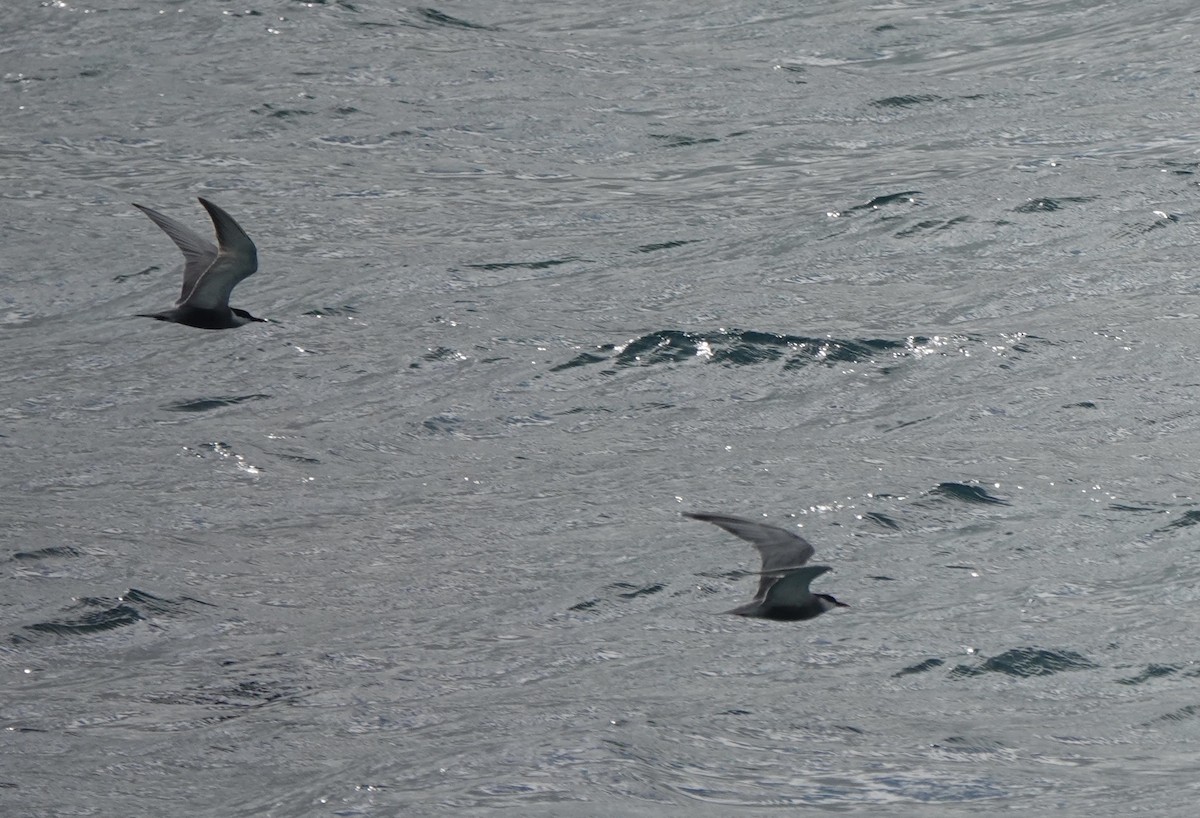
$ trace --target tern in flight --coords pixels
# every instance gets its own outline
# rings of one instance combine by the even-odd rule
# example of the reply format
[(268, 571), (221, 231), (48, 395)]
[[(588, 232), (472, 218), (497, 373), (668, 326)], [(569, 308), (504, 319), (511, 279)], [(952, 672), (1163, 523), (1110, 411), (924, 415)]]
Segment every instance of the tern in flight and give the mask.
[(257, 251), (255, 245), (233, 218), (221, 208), (204, 198), (198, 200), (207, 211), (214, 225), (217, 245), (179, 222), (148, 207), (134, 204), (173, 240), (184, 256), (183, 284), (180, 298), (172, 308), (158, 313), (138, 315), (205, 329), (226, 329), (266, 320), (252, 316), (249, 312), (228, 306), (231, 292), (238, 283), (257, 270)]
[(827, 565), (805, 565), (815, 552), (813, 546), (804, 538), (778, 527), (720, 514), (683, 512), (685, 517), (711, 523), (753, 544), (761, 555), (762, 567), (758, 589), (753, 600), (726, 612), (742, 616), (783, 621), (807, 620), (838, 607), (850, 607), (828, 594), (813, 594), (809, 587), (812, 580), (832, 569)]

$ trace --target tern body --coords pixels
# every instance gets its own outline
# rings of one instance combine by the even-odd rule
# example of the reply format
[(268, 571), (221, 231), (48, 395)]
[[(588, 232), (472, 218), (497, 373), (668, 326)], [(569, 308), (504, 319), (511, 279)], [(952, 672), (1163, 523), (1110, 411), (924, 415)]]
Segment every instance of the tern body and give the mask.
[(244, 310), (229, 307), (229, 299), (234, 286), (257, 270), (257, 251), (254, 244), (234, 219), (222, 209), (204, 198), (198, 198), (213, 222), (217, 241), (216, 245), (179, 222), (150, 208), (134, 204), (172, 239), (184, 256), (182, 292), (174, 307), (158, 313), (139, 315), (205, 329), (227, 329), (266, 319), (257, 318)]
[(816, 551), (804, 538), (778, 527), (726, 515), (683, 512), (686, 517), (712, 523), (733, 534), (752, 543), (760, 553), (762, 564), (758, 589), (753, 600), (726, 612), (734, 615), (783, 621), (794, 621), (810, 619), (838, 607), (850, 607), (827, 594), (813, 594), (808, 587), (813, 579), (831, 570), (829, 566), (806, 564)]

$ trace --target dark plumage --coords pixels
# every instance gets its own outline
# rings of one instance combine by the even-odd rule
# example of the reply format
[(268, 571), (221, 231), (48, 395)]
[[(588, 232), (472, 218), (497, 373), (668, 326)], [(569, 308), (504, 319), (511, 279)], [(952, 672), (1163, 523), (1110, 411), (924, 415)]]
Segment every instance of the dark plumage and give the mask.
[(813, 594), (809, 589), (810, 581), (832, 569), (824, 565), (805, 566), (815, 552), (813, 546), (805, 539), (781, 528), (726, 515), (683, 512), (686, 517), (712, 523), (733, 534), (752, 543), (762, 556), (762, 568), (758, 589), (752, 601), (726, 612), (742, 616), (785, 621), (807, 620), (838, 607), (850, 607), (827, 594)]
[(173, 240), (184, 256), (183, 285), (180, 297), (173, 308), (158, 313), (138, 315), (205, 329), (225, 329), (265, 320), (253, 316), (247, 311), (229, 307), (229, 299), (234, 286), (257, 270), (257, 251), (254, 244), (234, 219), (222, 209), (204, 198), (198, 200), (207, 211), (215, 228), (217, 245), (175, 220), (147, 207), (134, 204)]

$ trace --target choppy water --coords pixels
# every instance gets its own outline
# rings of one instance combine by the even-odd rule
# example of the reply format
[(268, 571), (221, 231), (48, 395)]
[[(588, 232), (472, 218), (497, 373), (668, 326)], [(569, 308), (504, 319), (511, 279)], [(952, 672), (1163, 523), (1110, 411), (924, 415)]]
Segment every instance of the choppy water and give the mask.
[[(468, 3), (409, 9), (382, 2), (3, 4), (2, 257), (0, 264), (0, 608), (3, 612), (0, 807), (5, 816), (272, 816), (777, 814), (794, 805), (873, 814), (1191, 814), (1200, 726), (1198, 491), (1200, 290), (1194, 281), (1199, 117), (1194, 64), (1200, 14), (1191, 3)], [(261, 271), (236, 289), (234, 304), (276, 322), (214, 333), (129, 317), (175, 300), (177, 251), (129, 202), (138, 201), (208, 231), (196, 194), (228, 208), (259, 245)], [(759, 623), (719, 614), (750, 596), (751, 548), (679, 511), (714, 510), (800, 526), (834, 570), (817, 584), (854, 606), (802, 624)]]

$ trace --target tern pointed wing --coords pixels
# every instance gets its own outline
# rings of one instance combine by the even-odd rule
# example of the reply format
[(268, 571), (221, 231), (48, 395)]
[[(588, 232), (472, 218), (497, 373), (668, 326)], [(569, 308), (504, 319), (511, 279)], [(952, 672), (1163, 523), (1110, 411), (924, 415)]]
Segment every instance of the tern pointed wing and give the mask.
[(228, 308), (230, 295), (236, 284), (257, 271), (257, 251), (255, 245), (233, 218), (222, 209), (204, 198), (199, 198), (200, 202), (208, 212), (215, 228), (219, 247), (215, 258), (210, 265), (195, 282), (191, 290), (185, 295), (184, 300), (188, 305), (199, 308), (220, 310)]
[(804, 607), (811, 603), (813, 596), (809, 587), (812, 580), (832, 569), (828, 566), (812, 565), (787, 572), (776, 579), (771, 579), (762, 601), (769, 606)]
[(181, 295), (177, 303), (182, 303), (187, 297), (203, 274), (218, 256), (218, 248), (209, 240), (201, 236), (179, 222), (150, 208), (134, 203), (135, 206), (147, 216), (169, 236), (181, 251), (185, 260)]
[(684, 516), (698, 520), (710, 522), (735, 535), (752, 543), (760, 553), (762, 560), (762, 576), (755, 599), (762, 599), (775, 582), (779, 572), (803, 566), (815, 553), (813, 546), (802, 537), (777, 527), (726, 515), (684, 512)]

